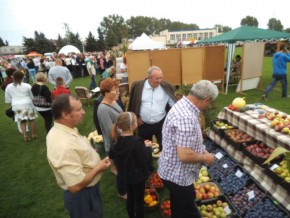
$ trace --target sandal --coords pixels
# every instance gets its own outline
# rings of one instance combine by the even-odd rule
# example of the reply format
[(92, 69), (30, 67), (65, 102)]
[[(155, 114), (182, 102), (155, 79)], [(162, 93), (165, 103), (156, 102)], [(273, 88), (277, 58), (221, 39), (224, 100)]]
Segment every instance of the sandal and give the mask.
[(38, 135), (34, 135), (33, 134), (32, 139), (34, 139), (38, 138)]
[(27, 142), (31, 140), (29, 136), (24, 136), (24, 141)]

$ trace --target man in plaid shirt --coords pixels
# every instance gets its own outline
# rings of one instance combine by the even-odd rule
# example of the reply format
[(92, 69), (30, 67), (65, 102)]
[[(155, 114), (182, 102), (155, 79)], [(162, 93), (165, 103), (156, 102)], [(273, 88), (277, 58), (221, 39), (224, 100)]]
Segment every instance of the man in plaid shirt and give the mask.
[(158, 174), (163, 179), (165, 186), (169, 189), (171, 204), (172, 218), (195, 218), (200, 216), (195, 203), (195, 190), (192, 182), (197, 179), (200, 168), (203, 163), (209, 165), (214, 162), (215, 156), (207, 152), (204, 147), (202, 133), (199, 121), (199, 112), (207, 107), (214, 101), (218, 94), (218, 88), (211, 82), (206, 80), (202, 80), (192, 86), (191, 90), (188, 96), (181, 99), (171, 108), (164, 122), (162, 133), (163, 139), (163, 149), (162, 154), (158, 162)]

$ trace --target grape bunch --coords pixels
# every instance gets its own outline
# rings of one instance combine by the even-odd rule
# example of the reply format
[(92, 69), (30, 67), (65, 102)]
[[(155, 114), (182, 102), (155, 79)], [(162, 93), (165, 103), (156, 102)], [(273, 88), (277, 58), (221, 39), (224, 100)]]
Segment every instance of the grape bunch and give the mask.
[(210, 167), (208, 171), (209, 171), (210, 176), (214, 179), (218, 179), (222, 177), (225, 177), (236, 165), (236, 163), (228, 156), (226, 156), (223, 158), (218, 162)]
[(235, 175), (236, 171), (232, 171), (225, 177), (221, 177), (221, 180), (219, 184), (222, 189), (223, 190), (225, 194), (234, 194), (238, 191), (245, 186), (250, 178), (248, 174), (244, 173), (243, 174), (239, 179), (239, 177)]
[[(239, 214), (243, 214), (252, 208), (255, 204), (259, 202), (265, 197), (265, 193), (260, 189), (259, 189), (257, 185), (253, 183), (250, 186), (246, 187), (243, 188), (239, 191), (233, 196), (229, 196), (229, 198), (236, 209), (238, 210)], [(254, 193), (254, 197), (250, 199), (248, 193), (250, 192), (253, 191)]]
[(244, 215), (244, 218), (255, 218), (259, 217), (268, 218), (285, 218), (289, 217), (286, 213), (274, 205), (272, 201), (268, 198), (267, 197), (263, 200), (264, 201), (257, 204), (257, 205), (253, 207), (254, 208)]

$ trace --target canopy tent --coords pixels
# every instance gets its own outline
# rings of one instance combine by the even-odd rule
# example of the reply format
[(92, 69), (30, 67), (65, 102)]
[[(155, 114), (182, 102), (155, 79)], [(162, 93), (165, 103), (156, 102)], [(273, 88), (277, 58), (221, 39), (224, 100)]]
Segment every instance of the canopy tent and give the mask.
[(33, 52), (28, 52), (30, 53), (26, 54), (26, 57), (37, 57), (42, 56), (42, 55), (35, 51), (31, 51)]
[(230, 68), (231, 60), (232, 60), (235, 48), (235, 43), (240, 42), (255, 42), (262, 41), (277, 40), (275, 41), (290, 39), (290, 34), (288, 33), (270, 30), (260, 29), (262, 28), (257, 28), (249, 26), (242, 26), (235, 29), (220, 35), (210, 38), (198, 42), (198, 44), (212, 44), (223, 43), (228, 44), (227, 66), (226, 79), (226, 94), (228, 90), (228, 85), (230, 73)]
[(76, 47), (72, 45), (67, 45), (63, 47), (62, 47), (58, 53), (60, 54), (64, 54), (67, 55), (69, 53), (81, 53), (79, 49)]
[(153, 40), (144, 33), (141, 36), (136, 38), (129, 47), (129, 49), (136, 50), (147, 50), (160, 49), (164, 49), (165, 47), (165, 45), (163, 43), (159, 42)]

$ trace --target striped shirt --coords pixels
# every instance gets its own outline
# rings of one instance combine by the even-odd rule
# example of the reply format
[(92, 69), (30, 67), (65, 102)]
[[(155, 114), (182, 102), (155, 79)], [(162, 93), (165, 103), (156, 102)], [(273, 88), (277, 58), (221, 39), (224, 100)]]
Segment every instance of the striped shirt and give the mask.
[(193, 104), (185, 97), (183, 97), (172, 107), (167, 116), (164, 122), (163, 127), (162, 133), (163, 141), (163, 147), (162, 154), (158, 162), (158, 173), (161, 178), (172, 182), (178, 185), (183, 186), (187, 186), (191, 185), (198, 175), (201, 165), (200, 163), (197, 164), (181, 162), (178, 157), (177, 150), (177, 145), (186, 148), (191, 148), (197, 153), (203, 153), (204, 151), (203, 141), (201, 129), (199, 122), (199, 109)]

